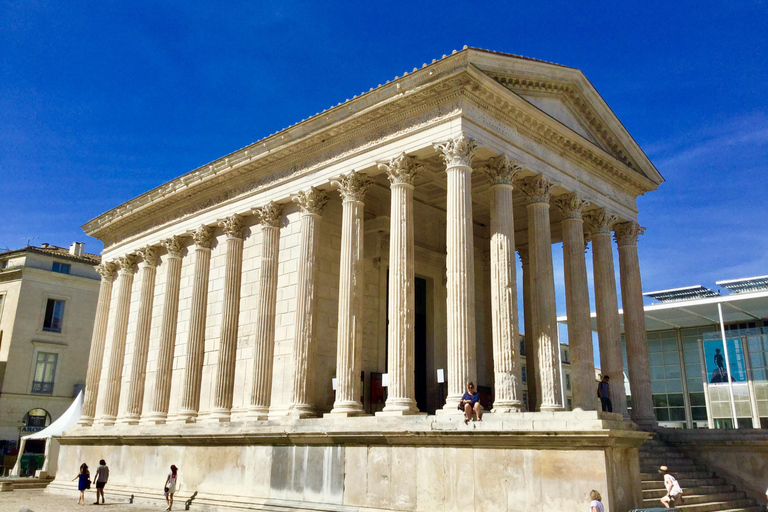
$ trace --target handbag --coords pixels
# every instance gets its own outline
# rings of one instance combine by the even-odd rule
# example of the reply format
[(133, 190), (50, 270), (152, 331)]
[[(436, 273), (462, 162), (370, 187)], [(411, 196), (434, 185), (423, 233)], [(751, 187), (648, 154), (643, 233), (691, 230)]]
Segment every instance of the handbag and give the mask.
[(166, 486), (164, 488), (164, 493), (167, 494), (168, 494), (169, 490), (169, 488), (170, 487)]

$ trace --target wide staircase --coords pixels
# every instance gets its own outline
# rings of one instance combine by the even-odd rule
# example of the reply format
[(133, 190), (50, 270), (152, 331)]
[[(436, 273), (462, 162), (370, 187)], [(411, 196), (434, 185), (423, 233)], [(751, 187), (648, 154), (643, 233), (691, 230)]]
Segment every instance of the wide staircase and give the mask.
[(753, 500), (702, 465), (697, 464), (674, 446), (659, 440), (658, 436), (645, 442), (639, 449), (640, 468), (643, 492), (643, 506), (647, 508), (664, 507), (658, 500), (666, 494), (662, 476), (658, 472), (659, 466), (666, 465), (669, 469), (669, 473), (675, 477), (683, 489), (684, 503), (675, 503), (676, 508), (685, 512), (764, 512), (764, 507)]

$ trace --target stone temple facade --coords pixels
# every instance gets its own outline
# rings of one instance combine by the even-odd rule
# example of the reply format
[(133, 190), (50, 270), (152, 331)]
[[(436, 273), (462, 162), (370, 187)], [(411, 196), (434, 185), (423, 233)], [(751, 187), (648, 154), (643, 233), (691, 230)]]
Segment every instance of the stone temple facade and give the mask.
[[(571, 67), (466, 47), (187, 174), (110, 211), (83, 226), (86, 232), (104, 241), (102, 279), (89, 363), (82, 420), (61, 440), (60, 471), (105, 457), (111, 468), (110, 490), (145, 500), (157, 499), (170, 463), (180, 468), (178, 501), (193, 498), (192, 509), (421, 511), (426, 510), (583, 510), (590, 489), (601, 491), (607, 511), (627, 510), (641, 503), (637, 448), (649, 435), (635, 426), (654, 424), (637, 251), (637, 196), (658, 188), (662, 177), (582, 73)], [(563, 242), (574, 411), (565, 411), (561, 391), (552, 243)], [(591, 241), (602, 371), (612, 376), (614, 413), (597, 412), (585, 247)], [(491, 390), (493, 405), (482, 421), (465, 425), (457, 405), (469, 380)], [(630, 419), (625, 401), (612, 240), (617, 241), (632, 403)], [(525, 315), (528, 408), (522, 395), (518, 315)], [(64, 475), (49, 487), (49, 493), (72, 491)], [(386, 374), (386, 400), (380, 398), (382, 374)], [(523, 279), (523, 297), (517, 297), (517, 279)], [(516, 270), (516, 252), (522, 260), (522, 276)], [(447, 384), (436, 382), (439, 369)]]

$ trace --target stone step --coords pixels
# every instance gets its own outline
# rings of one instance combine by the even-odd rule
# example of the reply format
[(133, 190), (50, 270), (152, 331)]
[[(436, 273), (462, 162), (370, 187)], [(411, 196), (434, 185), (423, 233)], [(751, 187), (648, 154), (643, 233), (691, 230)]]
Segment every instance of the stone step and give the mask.
[[(747, 499), (713, 502), (694, 504), (688, 504), (688, 500), (686, 497), (683, 505), (675, 504), (676, 509), (682, 512), (721, 512), (743, 510), (748, 510), (751, 512), (758, 512), (762, 510), (760, 506), (756, 507), (754, 500)], [(649, 507), (655, 507), (659, 502), (655, 500), (644, 501), (644, 506)]]
[[(718, 477), (711, 478), (707, 478), (686, 480), (678, 480), (678, 481), (682, 488), (693, 488), (709, 486), (717, 486), (725, 484), (725, 480)], [(664, 488), (663, 481), (656, 479), (644, 480), (641, 482), (643, 490), (662, 489)]]
[[(688, 487), (690, 488), (683, 487), (684, 495), (686, 496), (690, 495), (713, 494), (735, 492), (735, 486), (728, 484), (724, 484), (722, 485), (708, 485), (696, 487)], [(643, 489), (643, 499), (660, 498), (666, 494), (666, 489), (662, 488), (655, 488), (651, 489)]]
[[(690, 468), (700, 467), (704, 467), (689, 459), (681, 459), (672, 461), (668, 461), (661, 459), (655, 460), (643, 459), (640, 463), (641, 472), (650, 472), (654, 471), (658, 472), (658, 468), (662, 465), (666, 465), (669, 469), (670, 473), (675, 474), (685, 471), (690, 471)], [(649, 469), (649, 471), (645, 471), (645, 469)]]
[[(742, 500), (746, 498), (745, 493), (740, 491), (735, 491), (722, 493), (706, 494), (688, 494), (684, 489), (684, 504), (688, 505), (701, 504), (705, 504), (713, 502), (728, 502)], [(643, 500), (646, 506), (652, 503), (658, 502), (658, 499), (667, 493), (663, 490), (660, 497), (650, 497), (643, 494)]]
[[(681, 472), (676, 472), (672, 475), (679, 481), (686, 480), (713, 478), (717, 475), (710, 471), (683, 471)], [(641, 472), (641, 481), (663, 481), (663, 478), (657, 473)]]

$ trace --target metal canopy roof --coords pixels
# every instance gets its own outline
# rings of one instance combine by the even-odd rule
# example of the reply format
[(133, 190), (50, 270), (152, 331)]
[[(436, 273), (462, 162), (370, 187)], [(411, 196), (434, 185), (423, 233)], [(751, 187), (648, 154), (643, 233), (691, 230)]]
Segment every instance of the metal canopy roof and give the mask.
[(718, 296), (720, 294), (700, 285), (665, 290), (655, 291), (643, 293), (644, 296), (648, 296), (657, 300), (663, 303), (689, 300), (694, 299)]
[(754, 277), (720, 281), (716, 282), (717, 285), (727, 289), (733, 293), (741, 293), (768, 290), (768, 276), (757, 276), (759, 277)]

